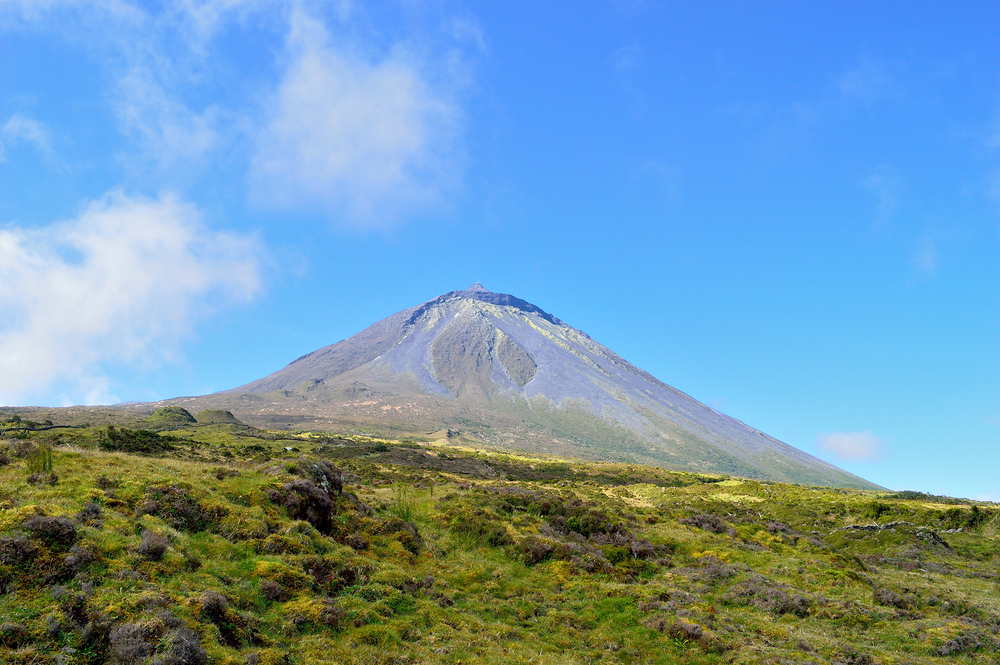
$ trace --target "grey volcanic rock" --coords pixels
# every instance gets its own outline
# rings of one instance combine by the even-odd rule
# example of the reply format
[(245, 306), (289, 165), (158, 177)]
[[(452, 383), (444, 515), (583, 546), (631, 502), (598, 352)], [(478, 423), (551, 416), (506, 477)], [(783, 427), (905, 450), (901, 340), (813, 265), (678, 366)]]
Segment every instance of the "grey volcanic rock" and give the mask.
[(243, 421), (267, 424), (306, 421), (311, 416), (324, 423), (387, 434), (424, 433), (448, 429), (491, 445), (591, 458), (649, 463), (671, 468), (822, 485), (873, 488), (877, 486), (796, 449), (711, 408), (642, 371), (584, 334), (531, 304), (510, 295), (490, 292), (477, 283), (466, 290), (454, 291), (384, 319), (348, 339), (303, 356), (276, 373), (225, 393), (187, 400), (233, 410)]

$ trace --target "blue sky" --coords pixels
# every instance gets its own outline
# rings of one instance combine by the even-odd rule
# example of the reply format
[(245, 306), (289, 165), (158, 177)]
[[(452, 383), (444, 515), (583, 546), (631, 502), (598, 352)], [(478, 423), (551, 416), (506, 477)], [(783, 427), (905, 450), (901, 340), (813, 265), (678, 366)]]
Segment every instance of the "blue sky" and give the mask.
[(1000, 56), (994, 3), (663, 3), (625, 0), (587, 3), (361, 2), (0, 0), (0, 353), (0, 403), (57, 405), (158, 399), (230, 388), (271, 373), (302, 354), (351, 335), (382, 317), (474, 282), (534, 302), (680, 390), (791, 444), (888, 487), (1000, 500), (1000, 140)]

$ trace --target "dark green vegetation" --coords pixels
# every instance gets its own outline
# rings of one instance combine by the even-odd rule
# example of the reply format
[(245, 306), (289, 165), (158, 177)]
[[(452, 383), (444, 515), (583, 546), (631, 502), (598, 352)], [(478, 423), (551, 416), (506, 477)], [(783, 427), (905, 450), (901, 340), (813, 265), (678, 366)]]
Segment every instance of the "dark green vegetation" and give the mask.
[(0, 663), (21, 663), (759, 663), (898, 664), (996, 662), (1000, 648), (1000, 511), (995, 505), (904, 493), (819, 488), (674, 472), (633, 464), (584, 462), (476, 451), (416, 442), (269, 432), (232, 422), (202, 424), (167, 414), (139, 422), (65, 428), (7, 422), (0, 446)]

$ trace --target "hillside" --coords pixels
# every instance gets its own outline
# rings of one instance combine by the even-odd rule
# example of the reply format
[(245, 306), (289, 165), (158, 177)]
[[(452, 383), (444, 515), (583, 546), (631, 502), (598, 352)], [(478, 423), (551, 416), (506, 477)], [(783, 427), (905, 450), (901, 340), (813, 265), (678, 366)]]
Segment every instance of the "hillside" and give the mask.
[(330, 429), (394, 438), (448, 431), (484, 446), (597, 460), (650, 464), (683, 471), (732, 474), (751, 478), (879, 490), (878, 486), (810, 455), (711, 408), (648, 374), (576, 329), (534, 305), (511, 295), (491, 292), (477, 284), (468, 289), (451, 292), (395, 314), (342, 341), (309, 353), (270, 375), (244, 386), (212, 395), (171, 400), (150, 406), (175, 405), (194, 411), (208, 408), (229, 410), (246, 422), (260, 427)]
[(823, 488), (677, 472), (633, 464), (591, 462), (352, 436), (265, 431), (237, 422), (193, 423), (177, 410), (128, 427), (79, 427), (40, 431), (23, 423), (7, 423), (0, 457), (0, 663), (799, 663), (846, 664), (993, 663), (1000, 645), (999, 511), (995, 505), (908, 493)]

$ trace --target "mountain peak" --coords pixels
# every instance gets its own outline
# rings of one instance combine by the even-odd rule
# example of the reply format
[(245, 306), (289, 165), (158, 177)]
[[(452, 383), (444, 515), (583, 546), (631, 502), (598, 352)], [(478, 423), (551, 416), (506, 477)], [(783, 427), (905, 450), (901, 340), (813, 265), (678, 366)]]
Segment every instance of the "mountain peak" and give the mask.
[(718, 473), (791, 482), (872, 488), (877, 486), (791, 447), (705, 405), (640, 370), (580, 331), (514, 295), (489, 291), (478, 282), (465, 290), (453, 291), (383, 319), (350, 338), (307, 354), (274, 374), (223, 394), (212, 408), (271, 409), (286, 425), (291, 417), (321, 415), (350, 431), (431, 432), (460, 427), (473, 439), (491, 445), (608, 460), (659, 464), (688, 471)]

